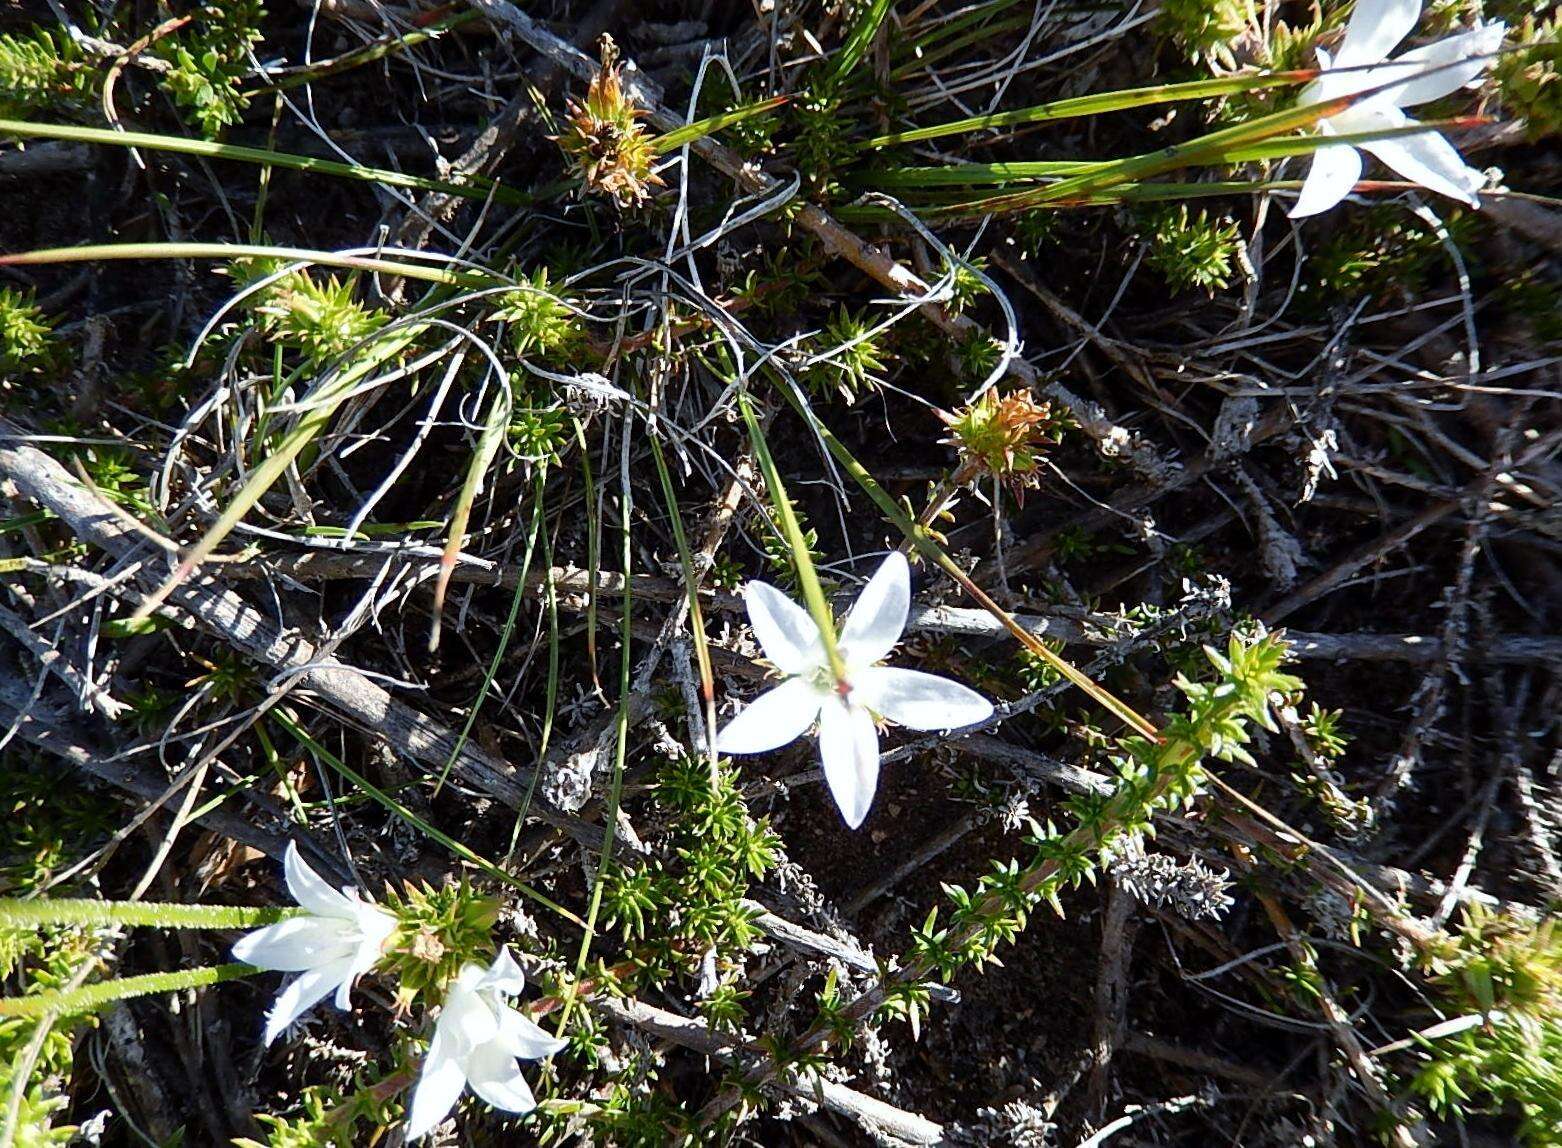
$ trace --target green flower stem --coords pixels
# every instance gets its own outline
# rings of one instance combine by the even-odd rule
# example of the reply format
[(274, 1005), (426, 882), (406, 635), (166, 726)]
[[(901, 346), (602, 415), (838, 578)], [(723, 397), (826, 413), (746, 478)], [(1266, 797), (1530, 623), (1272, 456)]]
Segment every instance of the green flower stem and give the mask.
[(780, 520), (780, 526), (791, 548), (795, 567), (808, 610), (820, 632), (832, 673), (838, 681), (845, 681), (846, 668), (838, 647), (833, 615), (813, 567), (807, 544), (747, 393), (739, 392), (738, 400), (760, 468)]
[(65, 1016), (95, 1011), (107, 1004), (132, 997), (185, 990), (250, 976), (262, 971), (247, 964), (232, 963), (223, 965), (149, 974), (103, 981), (68, 991), (46, 992), (11, 998), (0, 998), (0, 1018), (39, 1018), (49, 1014)]
[(1045, 661), (1078, 688), (1141, 734), (1153, 738), (1158, 735), (1154, 725), (1057, 654), (1021, 625), (977, 585), (905, 510), (877, 482), (871, 474), (800, 400), (784, 380), (778, 389), (800, 416), (812, 426), (836, 460), (919, 552), (942, 569), (1031, 652)]
[(0, 929), (35, 929), (48, 926), (142, 926), (187, 929), (246, 929), (275, 923), (300, 913), (297, 908), (259, 907), (141, 902), (121, 902), (86, 899), (0, 899)]
[(152, 133), (95, 128), (78, 125), (44, 123), (0, 118), (0, 134), (26, 138), (50, 139), (145, 149), (262, 165), (370, 182), (403, 189), (433, 191), (470, 199), (491, 199), (506, 206), (532, 206), (533, 197), (478, 176), (467, 185), (385, 169), (233, 144)]

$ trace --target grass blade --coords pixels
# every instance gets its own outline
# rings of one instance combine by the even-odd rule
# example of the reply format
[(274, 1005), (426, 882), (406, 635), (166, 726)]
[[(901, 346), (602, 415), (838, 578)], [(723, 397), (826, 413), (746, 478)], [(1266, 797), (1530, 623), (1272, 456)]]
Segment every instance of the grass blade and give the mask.
[[(484, 481), (503, 443), (508, 426), (511, 406), (507, 380), (501, 382), (489, 410), (487, 420), (468, 468), (453, 511), (434, 590), (431, 627), (428, 648), (430, 653), (437, 651), (441, 634), (444, 603), (465, 536), (471, 512)], [(534, 532), (528, 543), (527, 559), (529, 563), (535, 538)]]
[[(683, 526), (678, 500), (659, 440), (654, 433), (648, 436), (668, 511), (686, 587), (689, 612), (689, 624), (692, 631), (700, 677), (701, 697), (705, 704), (707, 737), (713, 748), (715, 731), (714, 686), (712, 665), (699, 596), (699, 580)], [(716, 757), (712, 748), (711, 765), (715, 786)]]
[(865, 55), (891, 7), (892, 0), (872, 0), (863, 7), (832, 64), (828, 74), (831, 84), (839, 84), (855, 70)]
[[(1086, 174), (1106, 168), (1111, 161), (1010, 161), (884, 168), (857, 174), (848, 182), (870, 188), (929, 188), (991, 184), (999, 185)], [(1235, 164), (1309, 154), (1320, 147), (1338, 144), (1355, 145), (1445, 129), (1468, 128), (1490, 122), (1483, 117), (1457, 117), (1365, 132), (1337, 134), (1328, 136), (1304, 135), (1265, 141), (1226, 153), (1225, 162)]]
[(317, 741), (285, 712), (279, 708), (271, 711), (279, 723), (301, 745), (319, 760), (323, 761), (378, 803), (428, 837), (497, 880), (519, 892), (577, 926), (583, 926), (584, 922), (577, 915), (474, 851), (469, 847), (438, 830), (407, 807), (348, 766), (328, 749)]
[(286, 433), (274, 451), (259, 463), (216, 521), (183, 556), (168, 579), (146, 599), (130, 619), (132, 623), (146, 617), (212, 553), (281, 477), (288, 467), (324, 430), (340, 405), (370, 373), (408, 347), (422, 331), (421, 326), (413, 326), (374, 340), (358, 361), (316, 389), (306, 401), (309, 405), (296, 425)]
[(1319, 74), (1314, 68), (1246, 76), (1228, 77), (1146, 87), (1070, 98), (1010, 111), (970, 117), (937, 125), (891, 133), (871, 138), (859, 146), (869, 149), (918, 142), (993, 128), (1009, 127), (1096, 115), (1159, 103), (1208, 98), (1254, 90), (1307, 83)]
[[(539, 466), (534, 486), (533, 514), (520, 569), (506, 618), (501, 629), (498, 642), (485, 670), (483, 679), (436, 783), (433, 796), (437, 796), (467, 741), (511, 643), (522, 603), (525, 599), (529, 573), (540, 535), (544, 509), (543, 493), (546, 479), (546, 466)], [(531, 791), (529, 786), (527, 798), (529, 804)], [(537, 778), (534, 772), (532, 786)], [(446, 570), (442, 564), (441, 574)]]
[(419, 26), (404, 33), (388, 36), (325, 62), (284, 72), (275, 82), (255, 89), (253, 95), (274, 94), (332, 77), (375, 62), (393, 54), (437, 38), (444, 33), (484, 18), (484, 12), (474, 7), (424, 23), (424, 18), (432, 13), (422, 13), (412, 19)]
[(998, 184), (1077, 175), (1099, 168), (1104, 161), (1017, 161), (881, 168), (855, 174), (846, 181), (852, 185), (872, 189), (921, 188)]
[(787, 103), (791, 97), (785, 95), (778, 95), (749, 105), (708, 117), (668, 132), (651, 140), (650, 145), (655, 154), (662, 155), (737, 123), (773, 110)]
[(44, 265), (48, 264), (149, 259), (205, 259), (225, 261), (247, 258), (272, 258), (346, 269), (393, 275), (427, 282), (480, 289), (502, 286), (505, 282), (499, 276), (457, 271), (392, 259), (272, 245), (195, 242), (150, 242), (119, 244), (96, 244), (40, 249), (21, 253), (0, 255), (0, 266)]
[[(1210, 132), (1191, 141), (1106, 164), (1099, 170), (1068, 178), (1047, 187), (1009, 197), (997, 210), (1009, 210), (1072, 199), (1144, 177), (1195, 165), (1225, 165), (1234, 162), (1230, 157), (1243, 154), (1243, 150), (1293, 131), (1313, 127), (1321, 120), (1335, 116), (1357, 103), (1393, 86), (1392, 81), (1371, 89), (1312, 104), (1288, 108), (1242, 123)], [(1318, 139), (1310, 151), (1330, 141)]]
[(603, 817), (604, 837), (599, 855), (575, 970), (561, 1013), (557, 1033), (563, 1034), (576, 1001), (596, 932), (606, 880), (610, 870), (616, 838), (627, 754), (632, 686), (633, 545), (632, 540), (633, 507), (632, 490), (627, 471), (628, 423), (619, 432), (627, 437), (624, 445), (622, 485), (619, 498), (623, 584), (620, 638), (619, 696), (615, 722), (615, 744), (613, 768)]

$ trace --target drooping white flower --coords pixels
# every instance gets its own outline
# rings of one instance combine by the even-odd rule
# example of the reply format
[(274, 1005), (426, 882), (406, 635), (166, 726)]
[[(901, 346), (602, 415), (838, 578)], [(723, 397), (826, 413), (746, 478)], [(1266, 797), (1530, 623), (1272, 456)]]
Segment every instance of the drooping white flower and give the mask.
[(568, 1042), (553, 1037), (509, 1004), (507, 999), (524, 989), (524, 973), (504, 947), (489, 968), (467, 962), (449, 987), (408, 1113), (405, 1139), (411, 1141), (428, 1133), (446, 1119), (467, 1086), (494, 1108), (521, 1115), (535, 1108), (535, 1099), (520, 1070), (519, 1059), (541, 1059), (559, 1052)]
[(718, 753), (753, 754), (781, 747), (799, 737), (817, 720), (819, 753), (828, 785), (849, 827), (860, 827), (873, 801), (879, 774), (878, 716), (919, 731), (961, 728), (986, 719), (994, 711), (990, 701), (966, 687), (932, 674), (878, 665), (900, 640), (910, 609), (909, 566), (898, 550), (888, 556), (863, 589), (841, 629), (837, 648), (846, 669), (842, 681), (832, 671), (819, 629), (809, 614), (776, 588), (760, 581), (749, 581), (745, 593), (749, 621), (768, 659), (786, 679), (760, 696), (724, 727), (717, 739)]
[(384, 943), (396, 926), (396, 918), (384, 909), (362, 900), (356, 890), (346, 886), (339, 892), (303, 861), (294, 842), (289, 843), (284, 860), (285, 881), (292, 896), (307, 912), (246, 934), (231, 949), (236, 960), (267, 970), (300, 973), (283, 987), (267, 1017), (264, 1041), (268, 1044), (333, 989), (337, 1009), (348, 1010), (350, 988), (381, 956)]
[[(1337, 57), (1317, 48), (1322, 75), (1304, 89), (1298, 100), (1303, 107), (1382, 87), (1339, 113), (1318, 121), (1319, 132), (1324, 136), (1370, 132), (1407, 127), (1416, 123), (1401, 110), (1437, 99), (1477, 82), (1502, 44), (1504, 23), (1482, 24), (1388, 60), (1389, 53), (1412, 31), (1420, 16), (1422, 0), (1357, 0)], [(1407, 180), (1475, 207), (1485, 177), (1465, 164), (1457, 150), (1439, 132), (1429, 130), (1360, 143), (1362, 147)], [(1289, 213), (1292, 219), (1319, 214), (1340, 202), (1361, 178), (1363, 160), (1355, 145), (1337, 144), (1318, 148), (1297, 201)]]

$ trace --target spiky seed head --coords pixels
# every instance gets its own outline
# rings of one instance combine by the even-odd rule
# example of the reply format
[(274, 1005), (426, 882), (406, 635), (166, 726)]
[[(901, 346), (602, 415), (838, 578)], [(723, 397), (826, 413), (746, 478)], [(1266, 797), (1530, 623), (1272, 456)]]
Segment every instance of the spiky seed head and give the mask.
[(632, 208), (648, 200), (652, 188), (664, 185), (652, 167), (655, 157), (648, 134), (641, 121), (647, 112), (636, 105), (624, 88), (617, 47), (610, 36), (604, 34), (599, 44), (601, 68), (589, 84), (585, 101), (569, 100), (566, 127), (555, 139), (582, 180), (583, 191), (609, 198), (622, 209)]
[(484, 962), (493, 952), (492, 930), (500, 913), (498, 899), (479, 893), (464, 881), (437, 887), (408, 883), (403, 890), (388, 889), (384, 904), (397, 917), (397, 927), (386, 947), (388, 965), (398, 981), (397, 1006), (407, 1010), (421, 994), (430, 993), (437, 999), (466, 962)]
[(951, 433), (943, 442), (956, 447), (960, 455), (961, 467), (973, 478), (979, 475), (992, 475), (1017, 486), (1033, 485), (1046, 447), (1058, 440), (1062, 422), (1047, 402), (1039, 402), (1027, 391), (1021, 390), (1000, 396), (996, 390), (989, 390), (973, 402), (952, 413), (939, 413)]

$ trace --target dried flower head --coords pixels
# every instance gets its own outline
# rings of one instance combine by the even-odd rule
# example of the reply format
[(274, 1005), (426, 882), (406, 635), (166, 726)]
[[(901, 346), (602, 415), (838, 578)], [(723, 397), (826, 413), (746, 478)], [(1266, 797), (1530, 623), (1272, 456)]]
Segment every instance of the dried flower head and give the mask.
[(1168, 907), (1186, 919), (1220, 918), (1234, 902), (1229, 892), (1229, 872), (1212, 869), (1195, 857), (1184, 863), (1169, 854), (1145, 851), (1138, 846), (1108, 857), (1110, 871), (1123, 887), (1136, 895), (1140, 900), (1157, 907)]
[(589, 84), (585, 102), (569, 101), (567, 127), (556, 139), (583, 181), (583, 190), (610, 198), (621, 208), (632, 208), (648, 199), (651, 187), (663, 185), (663, 180), (651, 169), (655, 156), (641, 120), (647, 113), (635, 104), (624, 88), (617, 48), (611, 37), (604, 33), (600, 42), (601, 69)]
[(1018, 487), (1033, 485), (1046, 446), (1059, 441), (1063, 421), (1045, 401), (1038, 403), (1028, 391), (1018, 391), (1002, 396), (990, 389), (972, 403), (951, 414), (941, 412), (940, 416), (950, 429), (950, 437), (942, 441), (956, 447), (960, 454), (961, 468), (970, 478), (989, 473)]

